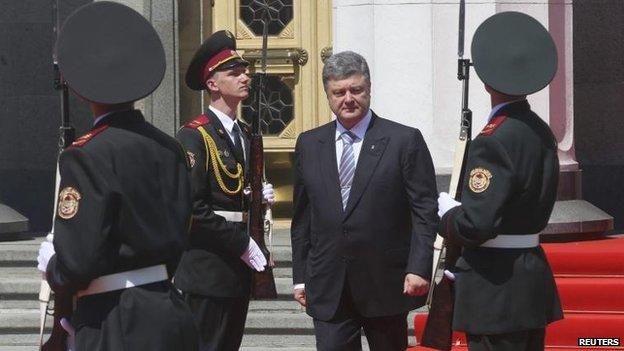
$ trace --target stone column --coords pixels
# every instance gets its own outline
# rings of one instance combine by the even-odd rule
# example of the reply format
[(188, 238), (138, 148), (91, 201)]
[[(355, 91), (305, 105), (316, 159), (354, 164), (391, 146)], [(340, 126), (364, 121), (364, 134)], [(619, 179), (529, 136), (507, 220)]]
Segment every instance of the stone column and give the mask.
[[(334, 0), (334, 52), (353, 50), (363, 55), (370, 64), (372, 85), (372, 107), (379, 115), (421, 130), (432, 154), (441, 191), (447, 189), (453, 161), (454, 143), (458, 135), (461, 103), (461, 85), (457, 78), (457, 61), (459, 1), (413, 0)], [(572, 43), (572, 0), (546, 0), (530, 3), (518, 0), (466, 0), (465, 57), (471, 58), (470, 46), (475, 29), (489, 16), (502, 11), (519, 11), (533, 16), (551, 32), (558, 48), (559, 58), (559, 71), (550, 87), (528, 97), (533, 110), (550, 125), (558, 140), (561, 171), (560, 179), (559, 200), (555, 208), (552, 218), (557, 224), (546, 229), (552, 233), (588, 231), (588, 223), (599, 223), (590, 230), (603, 231), (612, 226), (612, 219), (603, 212), (580, 199), (580, 174), (574, 151)], [(469, 105), (473, 112), (473, 134), (477, 134), (484, 126), (491, 107), (489, 97), (476, 73), (471, 70)]]
[(179, 92), (179, 64), (178, 59), (179, 55), (178, 32), (178, 1), (174, 0), (113, 0), (132, 8), (143, 15), (154, 27), (158, 33), (165, 49), (167, 67), (164, 78), (158, 89), (145, 99), (137, 102), (136, 107), (144, 111), (146, 119), (165, 132), (172, 135), (176, 132), (180, 123)]

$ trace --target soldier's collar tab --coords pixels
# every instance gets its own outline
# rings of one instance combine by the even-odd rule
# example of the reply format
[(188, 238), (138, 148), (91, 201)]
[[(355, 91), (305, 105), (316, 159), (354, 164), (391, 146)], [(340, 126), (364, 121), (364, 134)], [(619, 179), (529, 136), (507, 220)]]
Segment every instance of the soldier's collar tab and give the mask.
[(84, 135), (76, 139), (71, 145), (71, 147), (81, 147), (83, 146), (97, 135), (104, 131), (104, 130), (108, 128), (109, 125), (104, 123), (94, 128)]

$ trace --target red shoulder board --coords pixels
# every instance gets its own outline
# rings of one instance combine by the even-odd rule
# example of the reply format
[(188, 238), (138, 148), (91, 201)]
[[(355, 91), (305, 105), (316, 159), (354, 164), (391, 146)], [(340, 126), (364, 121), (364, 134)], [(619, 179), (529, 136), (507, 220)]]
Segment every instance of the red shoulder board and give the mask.
[(502, 115), (501, 115), (492, 119), (484, 128), (479, 135), (489, 136), (490, 135), (506, 120), (506, 116)]
[(73, 147), (80, 147), (84, 145), (95, 136), (103, 131), (108, 128), (108, 124), (104, 124), (94, 129), (93, 129), (86, 134), (80, 137), (74, 141), (71, 145)]
[(205, 115), (203, 114), (198, 117), (190, 121), (184, 125), (184, 127), (193, 128), (191, 129), (196, 129), (201, 126), (210, 123), (210, 122), (209, 118)]

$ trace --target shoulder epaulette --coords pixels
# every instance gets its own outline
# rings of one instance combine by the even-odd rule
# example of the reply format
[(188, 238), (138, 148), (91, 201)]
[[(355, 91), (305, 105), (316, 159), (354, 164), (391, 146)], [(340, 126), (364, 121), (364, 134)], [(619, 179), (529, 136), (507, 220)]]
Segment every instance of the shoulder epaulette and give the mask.
[(73, 147), (81, 147), (83, 146), (94, 137), (109, 127), (106, 123), (102, 125), (93, 129), (84, 135), (75, 140), (71, 145)]
[(488, 136), (492, 134), (499, 126), (503, 124), (507, 117), (505, 115), (501, 115), (492, 119), (484, 128), (479, 135)]
[(196, 129), (201, 126), (210, 123), (210, 119), (205, 115), (203, 114), (185, 124), (184, 127), (190, 128), (192, 129)]

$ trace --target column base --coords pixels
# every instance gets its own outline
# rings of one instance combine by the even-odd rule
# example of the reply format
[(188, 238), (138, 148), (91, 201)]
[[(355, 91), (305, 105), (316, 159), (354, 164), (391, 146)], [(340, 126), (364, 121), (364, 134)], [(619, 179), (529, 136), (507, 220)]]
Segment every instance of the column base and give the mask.
[(25, 232), (29, 230), (29, 220), (16, 211), (6, 205), (0, 204), (0, 240), (1, 240), (13, 234)]
[(599, 238), (605, 235), (614, 228), (614, 222), (613, 217), (590, 203), (582, 199), (582, 190), (581, 186), (582, 171), (578, 168), (574, 169), (569, 169), (560, 171), (557, 199), (547, 227), (541, 232), (541, 242), (552, 242), (575, 241)]

